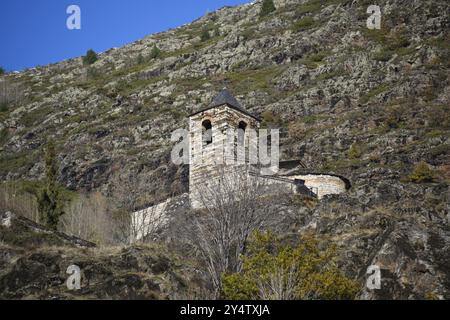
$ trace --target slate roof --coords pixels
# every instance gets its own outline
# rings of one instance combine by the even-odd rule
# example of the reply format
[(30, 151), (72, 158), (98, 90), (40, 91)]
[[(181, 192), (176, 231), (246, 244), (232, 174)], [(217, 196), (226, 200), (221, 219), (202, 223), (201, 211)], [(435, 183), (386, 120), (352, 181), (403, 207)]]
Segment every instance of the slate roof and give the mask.
[(189, 117), (193, 116), (200, 113), (223, 105), (227, 105), (227, 106), (245, 114), (259, 121), (261, 120), (256, 116), (245, 110), (227, 88), (226, 90), (226, 88), (219, 92), (219, 93), (213, 100), (208, 107), (202, 109), (190, 115)]

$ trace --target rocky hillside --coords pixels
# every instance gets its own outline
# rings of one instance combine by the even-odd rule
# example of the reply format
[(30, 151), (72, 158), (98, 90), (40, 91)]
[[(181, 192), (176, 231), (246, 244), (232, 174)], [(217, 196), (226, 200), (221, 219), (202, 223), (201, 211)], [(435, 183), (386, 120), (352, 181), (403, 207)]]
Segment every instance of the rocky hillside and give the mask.
[[(142, 192), (162, 197), (159, 182), (162, 176), (167, 193), (185, 191), (185, 173), (169, 164), (170, 134), (175, 128), (186, 127), (186, 115), (208, 104), (219, 89), (226, 85), (247, 109), (277, 123), (288, 132), (284, 145), (284, 158), (303, 158), (309, 167), (328, 170), (347, 175), (356, 183), (371, 171), (372, 179), (399, 178), (411, 169), (414, 163), (424, 160), (448, 174), (449, 84), (448, 80), (449, 46), (449, 5), (447, 1), (379, 1), (383, 12), (382, 29), (370, 31), (366, 27), (368, 1), (276, 0), (277, 11), (260, 20), (260, 2), (237, 7), (226, 7), (180, 28), (153, 35), (124, 47), (107, 51), (90, 67), (84, 67), (80, 58), (4, 76), (2, 84), (10, 90), (10, 102), (1, 108), (1, 136), (0, 175), (1, 179), (38, 178), (43, 175), (42, 147), (50, 137), (60, 143), (61, 182), (71, 189), (99, 189), (108, 193), (108, 183), (117, 172), (136, 177)], [(160, 57), (152, 59), (150, 55), (155, 44), (161, 51)], [(201, 41), (203, 27), (210, 29), (210, 39)], [(355, 158), (348, 155), (353, 144), (359, 149)]]
[[(331, 0), (277, 0), (275, 12), (260, 19), (261, 1), (237, 7), (226, 7), (179, 28), (150, 36), (129, 45), (102, 53), (92, 66), (84, 66), (81, 58), (2, 76), (0, 88), (9, 95), (0, 110), (0, 179), (5, 180), (35, 180), (44, 176), (42, 150), (48, 139), (55, 139), (59, 145), (60, 181), (66, 188), (76, 191), (98, 191), (111, 197), (117, 176), (134, 181), (134, 193), (141, 196), (139, 205), (149, 204), (186, 191), (186, 169), (170, 164), (170, 135), (173, 130), (187, 127), (186, 115), (208, 104), (219, 89), (227, 86), (246, 109), (262, 117), (266, 125), (282, 127), (283, 159), (301, 158), (311, 170), (330, 172), (348, 177), (353, 185), (348, 195), (326, 199), (313, 208), (301, 208), (293, 225), (300, 230), (312, 229), (340, 243), (345, 269), (355, 277), (362, 277), (368, 265), (376, 261), (383, 265), (390, 285), (388, 290), (377, 295), (373, 292), (363, 293), (366, 298), (402, 298), (449, 297), (450, 277), (449, 181), (450, 177), (450, 84), (449, 79), (450, 45), (450, 3), (446, 0), (377, 0), (382, 10), (382, 30), (367, 30), (367, 8), (373, 1)], [(426, 162), (432, 172), (430, 179), (412, 179), (411, 174), (419, 161)], [(155, 45), (162, 51), (158, 55), (153, 54)]]
[[(178, 299), (195, 298), (198, 293), (198, 285), (201, 281), (188, 261), (167, 253), (167, 249), (161, 246), (138, 246), (123, 248), (96, 248), (92, 243), (49, 230), (29, 220), (10, 213), (0, 214), (0, 299), (84, 299)], [(77, 265), (81, 271), (81, 290), (75, 291), (68, 290), (66, 283), (69, 276), (66, 272), (70, 265)]]

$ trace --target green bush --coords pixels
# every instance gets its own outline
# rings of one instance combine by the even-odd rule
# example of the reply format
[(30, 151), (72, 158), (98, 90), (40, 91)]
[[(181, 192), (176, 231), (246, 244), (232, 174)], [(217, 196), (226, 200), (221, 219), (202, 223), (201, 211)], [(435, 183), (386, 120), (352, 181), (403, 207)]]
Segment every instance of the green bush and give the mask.
[(268, 15), (276, 10), (276, 8), (274, 4), (273, 0), (264, 0), (262, 4), (261, 10), (260, 12), (260, 16), (263, 17), (267, 16)]
[(261, 114), (262, 120), (262, 125), (263, 127), (267, 127), (269, 125), (281, 125), (281, 121), (282, 123), (280, 116), (275, 114), (271, 111), (270, 110), (266, 110)]
[(382, 84), (368, 92), (368, 93), (360, 98), (360, 103), (364, 104), (368, 102), (374, 97), (378, 96), (379, 94), (383, 93), (389, 89), (389, 85), (387, 84)]
[(161, 55), (161, 51), (157, 46), (155, 43), (150, 54), (150, 58), (153, 59), (159, 58)]
[(361, 147), (358, 144), (354, 143), (351, 147), (348, 152), (348, 155), (349, 159), (357, 159), (361, 157), (362, 153)]
[(415, 167), (413, 171), (409, 176), (409, 180), (412, 182), (419, 183), (425, 183), (434, 182), (436, 178), (436, 175), (434, 171), (430, 168), (426, 162), (422, 161), (421, 160)]
[(312, 28), (315, 24), (315, 22), (313, 18), (311, 17), (306, 17), (302, 19), (301, 19), (293, 25), (292, 30), (294, 32), (298, 32), (306, 30)]
[(320, 251), (318, 241), (311, 237), (304, 237), (298, 245), (294, 246), (283, 244), (281, 240), (270, 233), (256, 233), (250, 242), (247, 254), (243, 258), (243, 270), (239, 273), (223, 275), (223, 295), (225, 299), (238, 300), (272, 300), (337, 299), (354, 299), (359, 288), (358, 283), (344, 276), (334, 264), (333, 259), (335, 252), (334, 248), (329, 247)]
[(98, 57), (96, 53), (91, 49), (89, 49), (86, 54), (83, 58), (83, 63), (86, 65), (91, 65), (97, 61), (98, 59)]
[(308, 68), (313, 69), (317, 68), (320, 63), (328, 56), (329, 52), (327, 51), (322, 51), (315, 54), (312, 54), (302, 59), (302, 63), (308, 67)]
[(300, 15), (308, 13), (312, 13), (317, 11), (321, 9), (321, 0), (313, 0), (301, 5), (300, 5), (296, 11), (296, 15)]
[(0, 67), (0, 75), (6, 74), (5, 73), (5, 72), (4, 68)]
[(208, 28), (204, 27), (202, 30), (201, 37), (201, 41), (203, 42), (207, 41), (211, 38), (210, 33)]
[(393, 52), (389, 50), (385, 49), (381, 49), (383, 50), (380, 50), (374, 54), (373, 58), (377, 61), (387, 62), (388, 61), (392, 58), (393, 54)]
[(214, 30), (214, 37), (220, 37), (221, 35), (221, 33), (219, 27), (216, 27)]
[(137, 58), (137, 64), (140, 65), (144, 63), (145, 61), (145, 60), (142, 54), (139, 54)]
[(450, 113), (450, 106), (444, 105), (435, 105), (430, 108), (427, 112), (426, 117), (428, 121), (428, 127), (433, 128), (450, 128), (450, 119), (448, 116)]
[(1, 102), (0, 105), (0, 113), (5, 112), (9, 111), (8, 110), (8, 104), (5, 102)]
[(246, 41), (252, 38), (253, 36), (254, 38), (255, 32), (252, 28), (247, 28), (249, 29), (245, 29), (242, 33), (241, 36), (243, 37), (244, 41)]
[(8, 130), (7, 128), (4, 128), (0, 130), (0, 145), (3, 145), (7, 140), (9, 135)]
[(392, 129), (399, 128), (403, 121), (403, 115), (405, 111), (403, 106), (392, 106), (391, 108), (387, 110), (387, 114), (385, 120), (384, 120), (386, 127)]
[(92, 66), (88, 67), (87, 66), (86, 74), (88, 79), (94, 80), (95, 79), (99, 79), (101, 76), (101, 72), (94, 67), (90, 67)]

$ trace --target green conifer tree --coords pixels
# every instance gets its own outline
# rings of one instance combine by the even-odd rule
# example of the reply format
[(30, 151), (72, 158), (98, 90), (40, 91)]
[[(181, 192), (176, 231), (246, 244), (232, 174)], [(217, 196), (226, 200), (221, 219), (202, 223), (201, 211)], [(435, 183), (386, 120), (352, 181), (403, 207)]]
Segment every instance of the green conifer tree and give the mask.
[(97, 56), (96, 52), (91, 49), (89, 49), (86, 54), (83, 58), (83, 63), (86, 65), (91, 65), (97, 61), (98, 60), (98, 56)]
[(262, 17), (266, 16), (272, 12), (273, 12), (277, 9), (276, 8), (274, 4), (273, 0), (264, 0), (262, 4), (261, 10), (260, 12), (260, 16)]
[(46, 176), (45, 181), (45, 185), (39, 193), (38, 196), (38, 208), (40, 215), (41, 222), (51, 229), (56, 231), (57, 229), (60, 217), (64, 214), (63, 207), (63, 203), (57, 181), (57, 172), (58, 170), (56, 160), (55, 144), (51, 141), (47, 146), (45, 152), (45, 172)]
[(156, 59), (156, 58), (160, 57), (161, 53), (161, 51), (157, 46), (155, 43), (150, 54), (150, 58), (152, 59)]

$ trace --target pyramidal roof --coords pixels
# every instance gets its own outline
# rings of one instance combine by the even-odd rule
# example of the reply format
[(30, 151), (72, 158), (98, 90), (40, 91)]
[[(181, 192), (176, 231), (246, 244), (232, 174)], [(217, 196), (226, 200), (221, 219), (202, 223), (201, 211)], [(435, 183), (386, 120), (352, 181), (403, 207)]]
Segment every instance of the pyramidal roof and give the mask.
[(260, 119), (254, 115), (245, 110), (231, 93), (228, 89), (225, 88), (219, 92), (207, 108), (202, 109), (190, 115), (191, 116), (195, 115), (197, 114), (219, 106), (226, 105), (229, 107), (241, 112), (256, 119), (256, 120), (260, 121)]
[(242, 108), (238, 101), (236, 99), (230, 92), (228, 89), (223, 89), (213, 100), (209, 106), (210, 107), (215, 107), (227, 104), (230, 106), (237, 108)]

